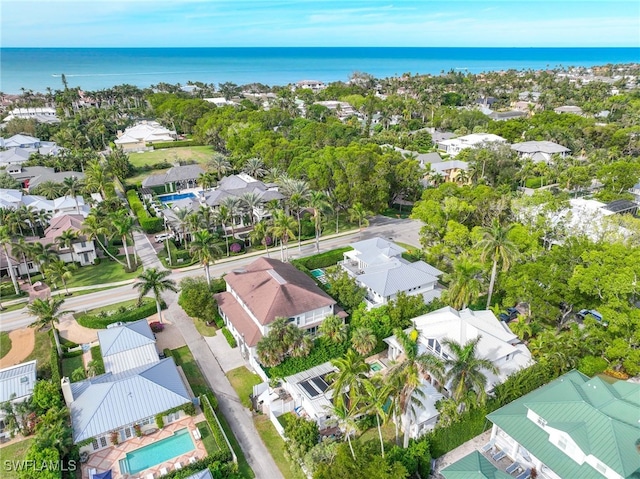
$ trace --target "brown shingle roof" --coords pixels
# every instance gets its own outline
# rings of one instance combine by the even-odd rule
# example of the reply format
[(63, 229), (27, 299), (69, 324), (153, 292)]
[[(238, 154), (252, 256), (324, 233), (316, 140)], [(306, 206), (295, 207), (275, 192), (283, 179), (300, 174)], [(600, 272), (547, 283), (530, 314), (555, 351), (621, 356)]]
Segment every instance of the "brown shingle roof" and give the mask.
[(214, 295), (214, 296), (220, 308), (236, 330), (243, 336), (246, 343), (249, 347), (255, 346), (263, 336), (258, 327), (236, 300), (231, 293), (224, 292)]
[(278, 317), (293, 317), (302, 313), (329, 306), (335, 305), (336, 301), (323, 291), (313, 280), (290, 264), (273, 259), (260, 258), (247, 266), (244, 270), (236, 270), (226, 275), (225, 280), (232, 288), (262, 325), (270, 324)]
[(82, 229), (84, 218), (82, 215), (74, 214), (68, 214), (66, 215), (62, 215), (51, 219), (49, 225), (45, 231), (45, 237), (54, 239), (61, 235), (65, 230), (72, 230), (78, 232)]

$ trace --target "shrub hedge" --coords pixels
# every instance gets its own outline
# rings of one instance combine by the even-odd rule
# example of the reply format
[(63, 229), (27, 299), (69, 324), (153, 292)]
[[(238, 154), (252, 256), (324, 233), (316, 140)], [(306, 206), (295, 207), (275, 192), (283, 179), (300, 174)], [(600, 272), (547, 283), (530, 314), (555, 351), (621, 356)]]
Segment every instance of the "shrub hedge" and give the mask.
[(231, 348), (233, 348), (237, 347), (237, 343), (231, 332), (225, 327), (224, 328), (223, 326), (221, 330)]
[[(118, 322), (131, 322), (148, 317), (156, 313), (156, 304), (153, 300), (135, 309), (120, 313), (116, 313), (107, 317), (100, 317), (96, 315), (82, 314), (75, 318), (81, 326), (93, 329), (103, 329), (107, 327), (107, 325)], [(161, 307), (166, 309), (166, 305), (162, 304)]]
[[(232, 452), (229, 448), (224, 434), (215, 415), (214, 409), (207, 396), (201, 396), (201, 407), (211, 430), (214, 438), (220, 450), (219, 452), (220, 456), (217, 460), (228, 462), (232, 459)], [(215, 454), (217, 457), (218, 453)]]
[(162, 218), (150, 217), (138, 195), (137, 191), (133, 190), (127, 190), (127, 198), (131, 208), (138, 218), (141, 228), (148, 234), (156, 233), (164, 229), (164, 221)]
[(334, 343), (325, 338), (321, 337), (314, 341), (314, 345), (309, 354), (305, 357), (290, 357), (286, 359), (279, 365), (271, 368), (264, 368), (266, 374), (271, 378), (283, 378), (311, 368), (318, 365), (344, 355), (349, 347), (348, 340), (341, 343)]
[(153, 146), (154, 150), (161, 149), (173, 148), (195, 146), (202, 146), (202, 143), (192, 140), (178, 140), (180, 141), (168, 142), (164, 142), (150, 143), (146, 146)]
[(100, 345), (94, 346), (90, 348), (92, 360), (95, 364), (95, 374), (98, 375), (105, 373), (104, 363), (101, 352)]
[(49, 333), (52, 344), (50, 356), (51, 370), (51, 379), (54, 384), (59, 388), (61, 388), (61, 376), (62, 378), (61, 370), (60, 359), (57, 353), (57, 350), (53, 336), (53, 330), (50, 330), (50, 333)]
[(343, 254), (348, 251), (350, 251), (354, 248), (348, 247), (343, 247), (315, 255), (290, 261), (297, 267), (300, 265), (310, 270), (332, 266), (336, 265), (338, 262), (343, 260)]

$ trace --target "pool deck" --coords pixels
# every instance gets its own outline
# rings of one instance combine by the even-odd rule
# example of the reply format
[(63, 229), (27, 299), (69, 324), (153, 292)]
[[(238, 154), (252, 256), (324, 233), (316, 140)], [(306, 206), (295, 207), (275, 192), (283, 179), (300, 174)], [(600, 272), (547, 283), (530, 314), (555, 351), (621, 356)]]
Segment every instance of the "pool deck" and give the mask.
[(196, 423), (206, 420), (202, 413), (196, 416), (188, 416), (165, 426), (164, 428), (149, 435), (140, 437), (135, 437), (120, 444), (99, 450), (91, 454), (87, 462), (82, 465), (82, 479), (90, 479), (89, 474), (90, 469), (96, 469), (97, 473), (112, 470), (112, 479), (130, 479), (139, 478), (146, 479), (150, 474), (155, 478), (161, 478), (160, 469), (165, 468), (167, 472), (173, 472), (175, 463), (180, 462), (183, 467), (189, 464), (189, 459), (194, 456), (198, 459), (204, 458), (207, 454), (202, 440), (196, 440), (191, 433), (196, 449), (168, 461), (131, 475), (120, 473), (119, 461), (125, 457), (127, 453), (171, 436), (178, 430), (186, 428), (191, 432), (196, 429)]

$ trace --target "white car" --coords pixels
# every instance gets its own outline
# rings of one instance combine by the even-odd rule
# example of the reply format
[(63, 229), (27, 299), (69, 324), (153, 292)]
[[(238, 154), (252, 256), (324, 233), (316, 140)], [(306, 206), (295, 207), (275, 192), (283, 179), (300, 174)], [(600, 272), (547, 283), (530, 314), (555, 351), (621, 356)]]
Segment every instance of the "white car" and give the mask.
[(168, 239), (170, 239), (174, 237), (173, 233), (162, 233), (154, 236), (156, 243), (160, 243)]

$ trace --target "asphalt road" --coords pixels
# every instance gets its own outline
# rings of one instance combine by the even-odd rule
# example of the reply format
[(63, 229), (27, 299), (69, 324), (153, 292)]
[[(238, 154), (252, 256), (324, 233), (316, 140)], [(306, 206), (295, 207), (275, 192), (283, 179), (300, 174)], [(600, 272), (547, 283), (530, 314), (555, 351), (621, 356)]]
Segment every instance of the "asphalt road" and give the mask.
[[(372, 219), (370, 226), (360, 231), (334, 238), (320, 239), (320, 251), (326, 251), (347, 245), (353, 242), (377, 236), (387, 239), (412, 245), (419, 246), (419, 231), (421, 227), (421, 222), (413, 220), (405, 220), (382, 217), (377, 217)], [(130, 283), (123, 286), (70, 298), (65, 301), (64, 309), (69, 311), (80, 312), (136, 298), (137, 292)], [(0, 331), (9, 331), (29, 326), (36, 319), (32, 316), (24, 313), (24, 309), (0, 314)], [(232, 270), (250, 263), (260, 256), (266, 256), (266, 252), (259, 255), (244, 256), (221, 260), (210, 267), (211, 277), (218, 277)], [(315, 244), (303, 245), (299, 252), (296, 241), (289, 243), (288, 254), (290, 259), (316, 254)], [(204, 273), (201, 267), (192, 267), (184, 270), (179, 270), (173, 273), (171, 277), (178, 282), (186, 277), (202, 276)], [(270, 248), (270, 256), (280, 260), (280, 249)], [(148, 246), (143, 253), (148, 254)], [(101, 285), (95, 285), (97, 289)]]

